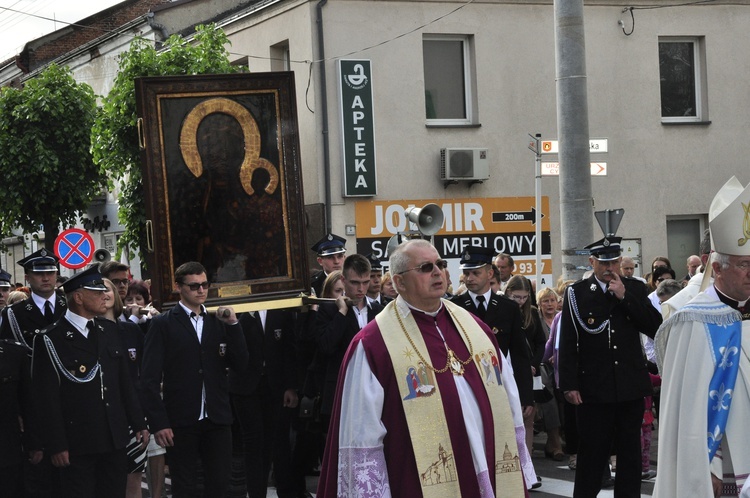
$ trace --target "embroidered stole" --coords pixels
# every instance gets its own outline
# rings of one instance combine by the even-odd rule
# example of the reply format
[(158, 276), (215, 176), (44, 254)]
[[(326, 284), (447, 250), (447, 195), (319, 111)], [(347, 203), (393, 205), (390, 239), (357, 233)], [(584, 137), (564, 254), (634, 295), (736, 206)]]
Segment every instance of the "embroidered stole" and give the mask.
[[(376, 318), (397, 378), (411, 441), (413, 447), (423, 495), (432, 498), (454, 498), (461, 495), (455, 463), (455, 455), (452, 447), (440, 391), (432, 371), (418, 365), (418, 359), (403, 331), (396, 315), (399, 311), (394, 299)], [(500, 370), (497, 352), (492, 342), (467, 311), (443, 299), (444, 304), (465, 344), (467, 340), (460, 331), (463, 326), (474, 347), (474, 360), (464, 368), (476, 368), (485, 388), (490, 404), (494, 426), (494, 469), (487, 469), (495, 473), (496, 485), (495, 498), (517, 498), (525, 493), (513, 418), (507, 393), (500, 380)], [(418, 326), (411, 313), (401, 320), (415, 346), (428, 359), (428, 350)]]
[(714, 373), (710, 381), (707, 407), (708, 433), (708, 451), (709, 461), (712, 460), (723, 438), (726, 428), (734, 390), (738, 374), (741, 355), (741, 346), (742, 322), (738, 321), (728, 325), (706, 324), (709, 342), (714, 361)]

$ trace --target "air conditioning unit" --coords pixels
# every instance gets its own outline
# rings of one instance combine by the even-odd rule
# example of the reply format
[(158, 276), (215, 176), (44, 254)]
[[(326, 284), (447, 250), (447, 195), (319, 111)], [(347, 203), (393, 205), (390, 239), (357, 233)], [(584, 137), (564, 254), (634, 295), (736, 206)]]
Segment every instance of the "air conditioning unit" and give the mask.
[(443, 148), (441, 151), (441, 168), (440, 170), (441, 180), (448, 180), (481, 181), (489, 179), (488, 148)]

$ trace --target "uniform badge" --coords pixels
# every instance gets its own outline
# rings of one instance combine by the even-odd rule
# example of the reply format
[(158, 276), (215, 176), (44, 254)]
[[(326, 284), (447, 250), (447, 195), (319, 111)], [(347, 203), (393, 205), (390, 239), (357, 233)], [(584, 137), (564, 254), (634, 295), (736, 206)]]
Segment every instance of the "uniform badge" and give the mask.
[(219, 346), (219, 354), (222, 358), (223, 357), (226, 355), (226, 343), (220, 343)]
[(84, 365), (80, 365), (79, 370), (80, 373), (82, 374), (86, 372), (86, 366)]
[(30, 303), (28, 303), (25, 308), (26, 308), (27, 311), (32, 311), (33, 309), (33, 305)]
[(131, 361), (135, 362), (137, 359), (137, 355), (136, 348), (128, 348), (129, 357)]
[(274, 329), (273, 335), (274, 333), (274, 339), (277, 341), (281, 340), (282, 336), (282, 329)]
[(71, 340), (74, 338), (74, 332), (72, 331), (67, 331), (66, 334), (66, 339)]
[(597, 287), (598, 286), (594, 283), (592, 283), (590, 287), (591, 292), (592, 291), (595, 291)]

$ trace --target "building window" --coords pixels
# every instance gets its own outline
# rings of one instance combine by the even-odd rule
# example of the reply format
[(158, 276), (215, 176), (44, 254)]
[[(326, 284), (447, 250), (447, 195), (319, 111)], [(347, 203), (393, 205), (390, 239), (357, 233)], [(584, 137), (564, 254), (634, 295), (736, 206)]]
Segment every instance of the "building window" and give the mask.
[(249, 70), (249, 58), (246, 56), (244, 56), (231, 62), (232, 65), (237, 66), (243, 66), (248, 68)]
[(705, 89), (705, 76), (703, 60), (703, 47), (700, 38), (670, 37), (661, 37), (659, 42), (660, 85), (661, 95), (661, 112), (663, 122), (698, 122), (707, 120)]
[(448, 35), (425, 35), (423, 39), (423, 45), (426, 119), (428, 124), (449, 125), (459, 125), (472, 124), (475, 116), (472, 87), (473, 83), (472, 78), (471, 40), (470, 36)]
[(270, 46), (271, 68), (272, 71), (291, 71), (291, 58), (288, 39), (283, 42)]

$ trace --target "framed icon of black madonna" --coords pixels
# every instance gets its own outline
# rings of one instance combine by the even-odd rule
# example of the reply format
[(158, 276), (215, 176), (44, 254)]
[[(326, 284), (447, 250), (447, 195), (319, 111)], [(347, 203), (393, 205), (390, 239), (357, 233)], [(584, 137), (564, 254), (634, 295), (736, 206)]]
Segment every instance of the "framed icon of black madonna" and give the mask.
[(310, 289), (304, 228), (304, 206), (293, 72), (139, 78), (135, 82), (147, 219), (147, 263), (152, 275), (152, 293), (155, 305), (168, 308), (180, 299), (174, 288), (174, 270), (183, 263), (196, 260), (204, 265), (210, 285), (206, 306), (262, 301), (297, 296)]

